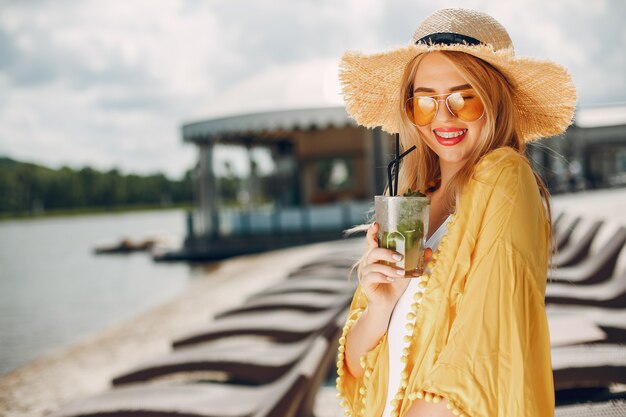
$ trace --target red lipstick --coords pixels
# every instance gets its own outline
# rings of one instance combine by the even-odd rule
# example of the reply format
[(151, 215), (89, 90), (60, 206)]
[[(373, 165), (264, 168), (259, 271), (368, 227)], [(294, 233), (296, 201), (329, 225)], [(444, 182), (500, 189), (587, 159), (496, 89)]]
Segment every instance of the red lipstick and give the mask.
[(457, 144), (463, 140), (467, 133), (468, 129), (460, 128), (442, 128), (433, 129), (434, 136), (441, 145), (446, 146), (453, 146)]

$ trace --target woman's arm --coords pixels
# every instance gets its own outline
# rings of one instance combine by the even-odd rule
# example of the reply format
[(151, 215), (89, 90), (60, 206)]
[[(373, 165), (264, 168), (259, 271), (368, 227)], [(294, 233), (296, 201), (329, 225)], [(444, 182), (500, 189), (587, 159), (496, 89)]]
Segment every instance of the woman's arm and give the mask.
[(442, 401), (436, 404), (431, 402), (427, 402), (421, 399), (418, 399), (413, 403), (404, 416), (405, 417), (457, 417), (446, 406), (448, 401), (444, 398)]
[[(355, 378), (360, 378), (365, 371), (361, 364), (361, 358), (375, 348), (387, 330), (392, 312), (398, 300), (409, 285), (410, 279), (398, 278), (400, 272), (404, 276), (404, 269), (382, 264), (381, 261), (392, 263), (399, 261), (402, 255), (392, 250), (378, 247), (377, 235), (379, 226), (377, 223), (373, 223), (368, 230), (366, 240), (368, 247), (368, 252), (362, 261), (362, 265), (359, 271), (360, 286), (367, 300), (365, 308), (345, 335), (345, 364), (348, 372)], [(426, 263), (429, 258), (425, 258)]]
[(360, 364), (360, 358), (376, 346), (387, 330), (392, 310), (388, 308), (378, 306), (374, 304), (369, 304), (350, 330), (346, 337), (345, 348), (346, 346), (345, 359), (348, 370), (354, 377), (358, 378), (362, 376), (364, 372), (363, 368)]

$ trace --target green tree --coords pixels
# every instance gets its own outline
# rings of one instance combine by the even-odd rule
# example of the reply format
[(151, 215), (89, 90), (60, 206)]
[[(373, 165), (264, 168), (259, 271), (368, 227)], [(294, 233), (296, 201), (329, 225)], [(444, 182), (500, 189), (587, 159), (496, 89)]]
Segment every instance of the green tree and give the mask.
[(13, 215), (35, 213), (45, 210), (58, 209), (103, 207), (104, 208), (140, 205), (154, 205), (167, 206), (174, 203), (192, 203), (192, 170), (187, 170), (181, 180), (171, 180), (161, 173), (156, 173), (146, 176), (142, 176), (134, 174), (124, 175), (116, 168), (101, 172), (90, 167), (84, 167), (78, 170), (65, 166), (57, 170), (30, 163), (16, 161), (5, 157), (0, 157), (0, 215)]

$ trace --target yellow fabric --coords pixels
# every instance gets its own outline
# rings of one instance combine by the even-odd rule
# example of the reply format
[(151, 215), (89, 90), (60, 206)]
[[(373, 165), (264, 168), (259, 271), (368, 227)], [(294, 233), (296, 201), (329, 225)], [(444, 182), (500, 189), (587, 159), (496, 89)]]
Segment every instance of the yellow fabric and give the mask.
[[(446, 398), (456, 414), (471, 417), (552, 417), (554, 413), (554, 391), (550, 352), (550, 341), (544, 302), (548, 261), (548, 223), (545, 209), (531, 168), (527, 160), (513, 149), (506, 147), (497, 149), (484, 156), (476, 166), (471, 180), (462, 190), (458, 207), (436, 252), (421, 304), (412, 305), (417, 317), (410, 321), (407, 315), (407, 335), (405, 339), (410, 345), (401, 381), (404, 387), (397, 393), (389, 393), (389, 399), (397, 398), (394, 416), (404, 416), (416, 399), (423, 398), (436, 402)], [(337, 389), (347, 416), (381, 417), (387, 396), (388, 370), (387, 332), (375, 348), (361, 359), (366, 372), (363, 377), (355, 378), (348, 372), (344, 361), (345, 341), (351, 327), (367, 306), (367, 298), (359, 285), (354, 295), (339, 348)]]

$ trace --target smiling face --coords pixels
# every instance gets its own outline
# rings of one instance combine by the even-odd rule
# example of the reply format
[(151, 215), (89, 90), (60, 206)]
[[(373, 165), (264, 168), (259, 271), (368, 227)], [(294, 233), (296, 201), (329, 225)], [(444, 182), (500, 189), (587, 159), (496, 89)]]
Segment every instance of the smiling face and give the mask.
[[(439, 100), (437, 113), (427, 125), (417, 127), (425, 139), (428, 146), (439, 156), (440, 164), (461, 165), (465, 162), (470, 152), (477, 144), (485, 125), (486, 119), (485, 115), (474, 121), (464, 121), (460, 118), (452, 114), (446, 105), (446, 95), (453, 92), (467, 92), (472, 89), (467, 80), (463, 77), (458, 69), (443, 54), (435, 52), (425, 55), (422, 59), (413, 80), (414, 97), (435, 96), (434, 99)], [(448, 101), (448, 105), (454, 110), (459, 100), (464, 100), (455, 94)], [(421, 104), (423, 110), (428, 110), (428, 106), (433, 106), (434, 102), (430, 100), (424, 100)]]

